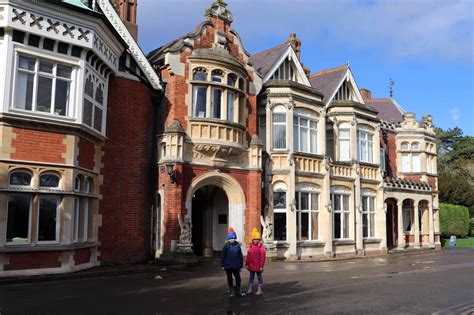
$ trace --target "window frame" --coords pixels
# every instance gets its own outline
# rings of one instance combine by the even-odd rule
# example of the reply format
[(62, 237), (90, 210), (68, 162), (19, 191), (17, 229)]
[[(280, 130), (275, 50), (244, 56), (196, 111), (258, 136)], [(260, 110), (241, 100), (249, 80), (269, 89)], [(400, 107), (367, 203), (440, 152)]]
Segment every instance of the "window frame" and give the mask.
[[(376, 192), (363, 192), (361, 197), (362, 207), (362, 231), (363, 239), (371, 239), (375, 238), (377, 225), (376, 222), (377, 218), (376, 217)], [(364, 225), (364, 216), (368, 217), (367, 218), (367, 226)], [(365, 237), (364, 234), (366, 227), (367, 229), (367, 234)], [(371, 230), (374, 233), (371, 236)], [(373, 219), (371, 218), (373, 214)], [(370, 207), (372, 204), (372, 208)]]
[[(333, 228), (332, 226), (333, 234), (333, 240), (337, 241), (342, 240), (350, 240), (350, 220), (351, 206), (350, 208), (351, 200), (350, 202), (351, 193), (348, 191), (335, 191), (331, 193), (331, 201), (333, 216)], [(340, 228), (340, 238), (336, 238), (336, 231), (335, 218), (336, 214), (340, 214), (341, 221)], [(340, 195), (340, 201), (341, 209), (336, 209), (335, 204), (335, 197)], [(345, 203), (344, 204), (345, 195), (347, 198), (347, 211), (344, 207)], [(348, 236), (344, 237), (345, 228), (347, 223), (347, 235)], [(348, 218), (348, 222), (346, 222), (346, 214)]]
[[(272, 236), (274, 241), (281, 242), (287, 242), (288, 240), (288, 191), (287, 186), (286, 184), (282, 182), (278, 182), (273, 185), (272, 197), (271, 202), (272, 202), (273, 216), (273, 221), (274, 227)], [(281, 239), (277, 240), (275, 237), (276, 232), (275, 215), (276, 214), (284, 214), (285, 216), (285, 232), (284, 230), (285, 239)], [(274, 194), (276, 193), (284, 193), (285, 195), (285, 207), (283, 208), (275, 208), (274, 199), (273, 193)]]
[[(38, 195), (37, 208), (37, 213), (36, 236), (36, 242), (38, 245), (59, 244), (61, 239), (60, 232), (60, 226), (61, 222), (60, 211), (62, 201), (63, 201), (61, 197), (56, 195), (43, 195), (45, 196), (40, 195), (39, 197)], [(41, 207), (41, 199), (46, 199), (47, 198), (49, 199), (53, 199), (57, 200), (56, 212), (55, 229), (55, 235), (56, 237), (54, 241), (40, 241), (39, 238), (39, 228), (41, 212), (40, 205)]]
[[(297, 225), (297, 242), (303, 242), (320, 241), (320, 195), (319, 191), (315, 191), (303, 189), (295, 191)], [(308, 213), (308, 239), (304, 240), (302, 239), (301, 234), (302, 229), (301, 226), (302, 222), (301, 217), (303, 213)], [(301, 209), (301, 194), (308, 194), (308, 209)], [(317, 236), (314, 240), (313, 235), (313, 219), (312, 214), (316, 212), (317, 220)], [(313, 203), (312, 195), (316, 195), (316, 210), (313, 206), (312, 201)]]
[[(272, 134), (272, 150), (275, 151), (284, 151), (288, 150), (288, 124), (287, 126), (288, 118), (288, 113), (285, 107), (281, 105), (274, 107), (272, 111), (272, 130), (271, 128)], [(276, 126), (280, 126), (279, 127), (283, 126), (284, 128), (284, 139), (282, 142), (284, 145), (284, 147), (276, 147), (277, 141), (276, 137), (275, 128)], [(283, 116), (283, 114), (285, 118), (284, 122), (275, 122), (275, 115), (279, 115)]]
[[(351, 156), (351, 130), (350, 125), (346, 123), (343, 123), (338, 126), (337, 132), (338, 140), (338, 160), (341, 161), (349, 161), (352, 159)], [(347, 146), (348, 150), (344, 156), (343, 156), (342, 152), (343, 146), (341, 145), (342, 141), (347, 142)], [(348, 135), (347, 137), (342, 137), (341, 135), (341, 131), (347, 131)]]
[[(83, 103), (81, 117), (82, 115), (81, 123), (91, 129), (102, 134), (104, 134), (106, 130), (106, 118), (107, 114), (108, 94), (108, 80), (99, 73), (91, 66), (87, 65), (85, 71), (82, 98)], [(90, 125), (85, 121), (84, 116), (85, 103), (86, 99), (92, 106), (91, 123)], [(101, 130), (95, 128), (96, 114), (96, 107), (102, 111), (101, 124)], [(90, 95), (86, 93), (86, 87), (87, 81), (91, 76), (92, 84), (92, 91), (94, 95)], [(102, 104), (96, 100), (96, 97), (99, 86), (103, 86), (102, 93)]]
[[(366, 129), (358, 129), (357, 132), (357, 143), (358, 161), (366, 163), (373, 163), (374, 159), (374, 134), (373, 132)], [(367, 146), (366, 147), (366, 151), (364, 153), (363, 149), (363, 145)]]
[[(313, 154), (317, 154), (318, 150), (318, 122), (316, 119), (302, 115), (295, 114), (293, 118), (293, 142), (294, 151), (299, 152)], [(302, 134), (301, 136), (302, 129), (307, 129), (306, 142), (307, 150), (302, 150)], [(301, 123), (302, 120), (306, 120), (307, 122), (306, 126), (303, 126)], [(314, 128), (311, 126), (314, 122)], [(315, 139), (313, 144), (312, 139)], [(314, 132), (314, 137), (312, 136)]]
[[(6, 217), (5, 224), (6, 222), (5, 235), (5, 246), (19, 246), (30, 245), (32, 240), (32, 227), (33, 205), (33, 196), (29, 194), (8, 194), (6, 200), (7, 204), (6, 209)], [(28, 238), (26, 242), (9, 242), (8, 239), (8, 229), (9, 205), (10, 197), (15, 197), (13, 196), (26, 197), (29, 199), (29, 205), (28, 226)]]
[[(19, 47), (18, 44), (14, 44), (14, 49), (15, 53), (12, 86), (13, 86), (10, 106), (10, 110), (25, 113), (54, 118), (65, 119), (75, 119), (75, 102), (77, 87), (77, 83), (78, 63), (71, 60), (65, 59), (58, 56), (52, 56), (43, 52), (45, 51), (37, 52)], [(57, 72), (58, 65), (70, 68), (70, 78), (59, 77), (60, 80), (69, 82), (69, 93), (65, 111), (65, 115), (56, 114), (55, 111), (56, 104), (55, 100), (56, 96), (56, 83), (58, 79)], [(19, 72), (28, 73), (33, 75), (33, 87), (31, 103), (31, 110), (17, 107), (17, 100), (18, 86), (17, 82)], [(49, 112), (39, 111), (37, 102), (38, 94), (38, 79), (40, 76), (52, 79), (50, 110)], [(34, 70), (20, 69), (20, 58), (23, 57), (35, 60)], [(40, 72), (39, 65), (41, 61), (53, 64), (53, 74)]]
[[(62, 176), (54, 172), (46, 171), (39, 175), (39, 179), (38, 184), (39, 189), (48, 189), (59, 190), (61, 186), (62, 178)], [(41, 179), (43, 176), (47, 176), (48, 175), (54, 176), (58, 178), (58, 185), (54, 187), (42, 186), (41, 183)]]
[[(11, 171), (10, 171), (8, 179), (8, 186), (11, 187), (32, 187), (33, 185), (33, 181), (34, 177), (32, 173), (29, 171), (21, 169), (15, 169)], [(29, 185), (21, 185), (11, 184), (11, 178), (14, 173), (24, 173), (29, 175), (30, 177), (30, 181)]]

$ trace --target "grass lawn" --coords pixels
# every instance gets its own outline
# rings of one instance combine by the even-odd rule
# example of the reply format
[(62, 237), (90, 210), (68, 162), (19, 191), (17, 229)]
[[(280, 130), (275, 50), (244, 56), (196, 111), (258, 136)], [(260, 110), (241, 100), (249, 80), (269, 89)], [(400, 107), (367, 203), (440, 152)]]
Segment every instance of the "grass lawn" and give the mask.
[[(470, 247), (474, 248), (474, 237), (468, 237), (463, 239), (457, 238), (456, 241), (456, 247)], [(443, 239), (442, 245), (446, 247), (449, 247), (449, 239)]]

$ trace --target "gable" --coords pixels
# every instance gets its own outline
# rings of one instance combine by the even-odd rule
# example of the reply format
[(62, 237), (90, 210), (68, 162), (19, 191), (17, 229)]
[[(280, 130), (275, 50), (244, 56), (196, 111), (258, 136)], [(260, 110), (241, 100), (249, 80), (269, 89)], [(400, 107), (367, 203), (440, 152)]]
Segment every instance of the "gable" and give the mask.
[(348, 70), (342, 79), (339, 83), (337, 89), (336, 88), (328, 101), (328, 103), (333, 100), (349, 100), (357, 102), (362, 104), (366, 104), (365, 103), (361, 95), (354, 78), (349, 67)]
[(278, 60), (272, 67), (270, 71), (265, 76), (263, 81), (265, 82), (269, 80), (288, 80), (296, 82), (307, 86), (311, 86), (311, 85), (298, 58), (291, 45), (288, 45), (288, 47)]

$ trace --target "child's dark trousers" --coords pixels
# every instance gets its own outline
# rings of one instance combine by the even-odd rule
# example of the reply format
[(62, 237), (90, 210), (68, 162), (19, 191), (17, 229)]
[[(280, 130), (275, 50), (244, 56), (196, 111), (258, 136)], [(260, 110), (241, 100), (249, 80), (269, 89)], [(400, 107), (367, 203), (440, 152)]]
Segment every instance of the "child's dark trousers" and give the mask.
[(238, 269), (225, 269), (227, 276), (228, 285), (229, 287), (233, 287), (233, 280), (232, 275), (235, 277), (236, 285), (237, 288), (239, 288), (241, 284), (240, 270)]

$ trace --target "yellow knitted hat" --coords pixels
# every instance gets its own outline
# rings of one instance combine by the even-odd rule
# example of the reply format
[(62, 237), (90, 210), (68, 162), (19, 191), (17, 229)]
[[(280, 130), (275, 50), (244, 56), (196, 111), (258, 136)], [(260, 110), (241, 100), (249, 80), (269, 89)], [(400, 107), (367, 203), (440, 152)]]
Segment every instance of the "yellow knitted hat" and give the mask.
[(252, 232), (251, 233), (251, 239), (254, 240), (258, 240), (256, 239), (260, 240), (261, 238), (260, 232), (256, 229), (258, 228), (253, 228)]

